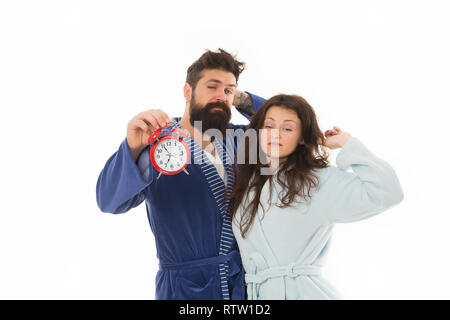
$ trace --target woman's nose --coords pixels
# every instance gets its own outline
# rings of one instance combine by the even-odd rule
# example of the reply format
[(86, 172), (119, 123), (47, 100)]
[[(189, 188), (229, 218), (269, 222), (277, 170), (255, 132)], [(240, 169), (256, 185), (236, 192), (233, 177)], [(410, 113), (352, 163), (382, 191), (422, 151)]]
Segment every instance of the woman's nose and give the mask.
[(276, 138), (279, 139), (280, 135), (280, 130), (275, 128), (271, 130), (270, 129), (270, 133), (272, 138)]

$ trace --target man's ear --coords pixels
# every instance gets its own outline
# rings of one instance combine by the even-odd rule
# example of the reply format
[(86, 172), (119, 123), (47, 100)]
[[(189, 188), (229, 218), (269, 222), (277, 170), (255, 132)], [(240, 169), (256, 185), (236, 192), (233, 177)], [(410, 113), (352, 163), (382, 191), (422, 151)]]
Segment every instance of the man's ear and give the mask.
[(186, 101), (189, 102), (191, 101), (192, 97), (192, 87), (187, 83), (185, 83), (183, 90), (184, 96)]

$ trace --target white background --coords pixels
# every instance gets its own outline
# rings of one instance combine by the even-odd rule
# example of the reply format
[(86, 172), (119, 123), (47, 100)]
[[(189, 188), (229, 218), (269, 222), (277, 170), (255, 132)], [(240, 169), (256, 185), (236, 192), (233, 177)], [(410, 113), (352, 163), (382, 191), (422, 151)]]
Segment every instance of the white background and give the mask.
[[(247, 68), (241, 76), (239, 87), (267, 98), (277, 93), (295, 93), (304, 96), (316, 110), (321, 127), (325, 130), (336, 124), (359, 138), (375, 153), (387, 161), (396, 169), (405, 193), (405, 201), (371, 220), (336, 226), (325, 275), (346, 299), (449, 299), (450, 273), (449, 191), (447, 110), (450, 106), (449, 90), (450, 78), (449, 6), (447, 1), (179, 1), (2, 1), (0, 5), (0, 126), (1, 133), (0, 182), (0, 299), (153, 299), (157, 261), (154, 241), (143, 204), (124, 215), (102, 214), (96, 205), (95, 189), (98, 176), (106, 161), (117, 149), (125, 137), (127, 122), (138, 112), (151, 108), (162, 108), (171, 116), (181, 116), (185, 110), (182, 91), (187, 67), (207, 49), (225, 48), (247, 63)], [(234, 110), (233, 123), (246, 123), (245, 119)]]

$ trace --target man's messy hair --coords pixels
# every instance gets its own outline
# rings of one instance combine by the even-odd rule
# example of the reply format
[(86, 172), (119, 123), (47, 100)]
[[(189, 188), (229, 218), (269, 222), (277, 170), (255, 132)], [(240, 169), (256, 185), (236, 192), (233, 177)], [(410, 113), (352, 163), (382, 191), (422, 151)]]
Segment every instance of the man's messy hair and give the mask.
[(235, 56), (232, 55), (224, 50), (220, 48), (215, 52), (208, 50), (197, 60), (188, 68), (187, 73), (186, 81), (194, 90), (199, 80), (203, 75), (203, 70), (208, 69), (217, 69), (225, 71), (232, 73), (235, 77), (237, 82), (240, 74), (245, 68), (245, 63), (238, 61)]

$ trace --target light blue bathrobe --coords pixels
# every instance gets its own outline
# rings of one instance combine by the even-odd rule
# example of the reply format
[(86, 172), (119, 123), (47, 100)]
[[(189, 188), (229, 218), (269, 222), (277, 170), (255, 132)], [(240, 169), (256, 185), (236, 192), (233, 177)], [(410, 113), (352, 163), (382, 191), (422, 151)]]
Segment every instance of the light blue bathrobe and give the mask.
[[(383, 211), (400, 202), (403, 198), (403, 193), (395, 172), (389, 164), (375, 156), (356, 138), (352, 137), (339, 152), (336, 159), (337, 167), (333, 166), (317, 170), (317, 174), (320, 180), (319, 187), (313, 191), (309, 203), (296, 204), (292, 207), (282, 209), (273, 204), (280, 204), (279, 197), (282, 190), (275, 177), (272, 195), (272, 205), (269, 205), (269, 181), (264, 185), (261, 196), (261, 201), (266, 211), (264, 217), (261, 208), (244, 240), (241, 236), (237, 222), (242, 213), (242, 206), (238, 209), (236, 218), (233, 222), (233, 231), (238, 243), (246, 275), (248, 299), (338, 299), (339, 295), (327, 281), (321, 277), (321, 269), (328, 247), (333, 227), (336, 223), (351, 222), (367, 218)], [(254, 197), (253, 193), (249, 193), (248, 201)], [(350, 167), (353, 172), (347, 171)]]

